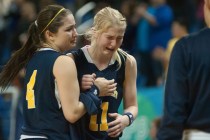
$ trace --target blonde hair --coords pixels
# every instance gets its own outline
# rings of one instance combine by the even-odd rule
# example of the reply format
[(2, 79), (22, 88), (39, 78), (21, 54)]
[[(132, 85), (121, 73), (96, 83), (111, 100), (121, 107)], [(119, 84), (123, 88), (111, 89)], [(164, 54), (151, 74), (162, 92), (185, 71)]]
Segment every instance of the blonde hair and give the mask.
[[(125, 17), (117, 10), (110, 7), (106, 7), (102, 9), (95, 15), (93, 25), (94, 26), (85, 33), (85, 38), (90, 41), (91, 41), (91, 45), (94, 45), (96, 43), (96, 39), (94, 37), (93, 39), (93, 34), (96, 32), (100, 34), (106, 31), (111, 27), (116, 27), (121, 28), (125, 30), (127, 25)], [(119, 69), (120, 67), (122, 62), (119, 55), (117, 51), (116, 52), (115, 54), (114, 54), (119, 64)], [(117, 49), (124, 54), (128, 54), (127, 53), (120, 49)]]

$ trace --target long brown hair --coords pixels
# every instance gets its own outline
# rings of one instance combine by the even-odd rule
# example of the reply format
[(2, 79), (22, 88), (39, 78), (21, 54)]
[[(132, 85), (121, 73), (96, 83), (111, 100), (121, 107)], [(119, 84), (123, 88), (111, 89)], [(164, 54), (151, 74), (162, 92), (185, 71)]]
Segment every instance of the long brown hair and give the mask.
[[(59, 27), (63, 25), (63, 23), (62, 19), (66, 17), (68, 14), (72, 14), (71, 10), (66, 9), (62, 10), (57, 16), (56, 14), (60, 11), (63, 7), (59, 5), (50, 5), (45, 8), (39, 13), (36, 21), (32, 23), (31, 24), (28, 30), (28, 39), (24, 45), (18, 50), (14, 53), (10, 59), (4, 67), (0, 75), (0, 88), (1, 86), (3, 91), (7, 86), (9, 86), (12, 81), (16, 76), (22, 68), (24, 68), (33, 55), (36, 51), (36, 50), (40, 48), (42, 43), (47, 41), (46, 40), (44, 34), (45, 31), (48, 30), (53, 33), (57, 32)], [(54, 18), (55, 16), (56, 15), (56, 18)], [(47, 23), (52, 22), (49, 24)], [(53, 20), (53, 21), (50, 20), (54, 19)]]

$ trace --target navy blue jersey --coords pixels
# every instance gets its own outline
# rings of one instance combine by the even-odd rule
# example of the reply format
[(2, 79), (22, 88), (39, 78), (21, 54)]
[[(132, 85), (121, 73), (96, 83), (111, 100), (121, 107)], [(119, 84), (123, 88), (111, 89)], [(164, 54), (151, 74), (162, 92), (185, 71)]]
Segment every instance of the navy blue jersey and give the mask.
[(166, 82), (165, 93), (165, 101), (164, 114), (161, 127), (158, 136), (158, 140), (181, 140), (184, 129), (196, 129), (210, 133), (210, 76), (210, 29), (207, 28), (202, 30), (197, 33), (190, 35), (179, 40), (175, 45), (171, 55), (168, 73)]
[(36, 52), (28, 63), (26, 69), (25, 81), (24, 86), (25, 92), (24, 90), (25, 97), (23, 101), (23, 117), (24, 123), (22, 129), (22, 135), (39, 136), (44, 136), (51, 140), (70, 140), (69, 127), (69, 122), (65, 119), (58, 97), (56, 86), (55, 78), (53, 74), (53, 68), (55, 60), (62, 54), (53, 50), (46, 50), (42, 49), (42, 50)]
[[(103, 77), (109, 80), (114, 79), (117, 84), (117, 88), (113, 95), (113, 96), (100, 97), (102, 101), (101, 112), (96, 115), (89, 116), (88, 114), (85, 114), (80, 121), (83, 122), (80, 124), (84, 125), (83, 129), (85, 129), (86, 136), (87, 140), (102, 140), (111, 139), (107, 134), (108, 126), (107, 124), (112, 121), (114, 120), (108, 116), (108, 113), (117, 113), (123, 96), (123, 84), (125, 77), (125, 63), (126, 57), (124, 54), (120, 53), (119, 52), (122, 63), (120, 69), (117, 61), (113, 61), (113, 63), (103, 70), (99, 70), (94, 63), (90, 62), (92, 61), (87, 51), (87, 47), (83, 47), (83, 48), (76, 51), (72, 53), (74, 57), (77, 69), (78, 75), (79, 83), (81, 83), (82, 76), (85, 74), (90, 74), (95, 73), (97, 78), (98, 77)], [(115, 138), (116, 140), (120, 138)]]

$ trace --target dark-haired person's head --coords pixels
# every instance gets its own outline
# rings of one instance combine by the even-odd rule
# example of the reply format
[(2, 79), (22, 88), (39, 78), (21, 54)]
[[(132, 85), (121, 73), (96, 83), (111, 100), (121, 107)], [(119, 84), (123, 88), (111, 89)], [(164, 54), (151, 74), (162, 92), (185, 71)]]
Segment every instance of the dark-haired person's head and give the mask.
[(28, 38), (25, 44), (18, 50), (14, 53), (2, 71), (0, 75), (0, 80), (1, 78), (0, 84), (3, 88), (3, 89), (7, 87), (22, 68), (26, 66), (27, 63), (31, 58), (36, 51), (44, 47), (53, 49), (59, 52), (64, 52), (72, 48), (76, 45), (76, 40), (77, 36), (76, 25), (74, 17), (72, 13), (69, 9), (65, 9), (63, 6), (57, 5), (49, 5), (44, 8), (44, 9), (40, 11), (35, 21), (31, 23), (31, 24), (28, 30)]
[(178, 38), (180, 38), (188, 34), (188, 26), (189, 28), (188, 23), (184, 18), (180, 17), (178, 18), (177, 18), (173, 21), (172, 26), (172, 31), (173, 37)]

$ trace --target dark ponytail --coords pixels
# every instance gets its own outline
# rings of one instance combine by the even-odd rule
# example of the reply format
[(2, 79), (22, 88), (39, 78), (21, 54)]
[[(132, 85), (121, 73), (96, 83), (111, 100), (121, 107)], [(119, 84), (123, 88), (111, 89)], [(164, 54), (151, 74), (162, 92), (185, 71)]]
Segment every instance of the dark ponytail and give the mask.
[[(63, 6), (57, 5), (49, 5), (41, 11), (40, 12), (37, 17), (37, 20), (30, 25), (28, 32), (29, 37), (28, 38), (27, 42), (18, 50), (14, 53), (6, 65), (4, 66), (2, 71), (0, 75), (0, 86), (3, 90), (8, 86), (10, 85), (13, 80), (17, 75), (22, 68), (24, 68), (35, 52), (41, 45), (43, 43), (46, 41), (44, 34), (45, 31), (48, 30), (53, 33), (57, 32), (59, 27), (63, 25), (63, 20), (61, 20), (67, 16), (67, 15), (72, 14), (70, 10), (66, 9), (62, 10), (58, 15), (56, 15), (60, 10), (64, 8)], [(54, 20), (55, 14), (56, 18)]]
[(10, 59), (5, 66), (4, 66), (2, 71), (0, 75), (0, 86), (2, 89), (3, 90), (8, 86), (10, 85), (13, 80), (17, 75), (21, 69), (25, 67), (27, 63), (33, 55), (37, 49), (38, 44), (39, 46), (40, 40), (39, 42), (39, 37), (37, 29), (37, 26), (34, 24), (36, 23), (32, 23), (29, 28), (28, 33), (29, 36), (27, 41), (26, 41), (25, 45), (24, 45), (18, 50), (13, 54), (12, 55)]

